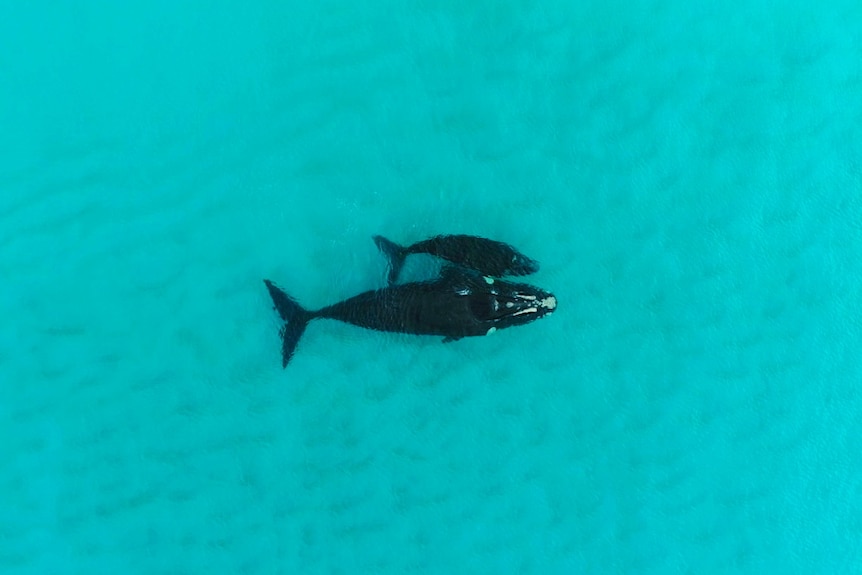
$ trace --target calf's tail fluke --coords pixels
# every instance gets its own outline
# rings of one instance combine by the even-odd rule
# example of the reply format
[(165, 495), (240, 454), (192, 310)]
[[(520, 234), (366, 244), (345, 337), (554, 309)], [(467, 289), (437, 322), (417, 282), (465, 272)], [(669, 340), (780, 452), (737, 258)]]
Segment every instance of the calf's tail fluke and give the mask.
[(397, 280), (404, 263), (407, 253), (406, 249), (391, 241), (379, 235), (374, 235), (373, 239), (379, 249), (387, 258), (389, 262), (389, 271), (388, 280), (390, 284), (394, 284)]
[(310, 320), (314, 318), (314, 314), (304, 309), (292, 298), (266, 278), (264, 282), (273, 301), (275, 307), (285, 324), (280, 331), (282, 339), (282, 352), (283, 368), (287, 365), (293, 355), (299, 340), (303, 334)]

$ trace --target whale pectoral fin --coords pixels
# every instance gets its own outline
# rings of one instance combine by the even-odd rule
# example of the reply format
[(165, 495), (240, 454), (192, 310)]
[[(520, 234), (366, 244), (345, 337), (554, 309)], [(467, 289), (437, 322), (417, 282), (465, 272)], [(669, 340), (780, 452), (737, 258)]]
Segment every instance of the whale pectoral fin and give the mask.
[(462, 338), (459, 337), (447, 336), (441, 341), (444, 343), (448, 343), (456, 341)]

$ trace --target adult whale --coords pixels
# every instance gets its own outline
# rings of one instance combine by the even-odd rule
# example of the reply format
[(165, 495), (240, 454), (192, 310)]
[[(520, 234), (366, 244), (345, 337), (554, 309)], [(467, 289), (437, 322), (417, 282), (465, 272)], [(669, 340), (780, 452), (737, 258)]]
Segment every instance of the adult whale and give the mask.
[(389, 259), (389, 284), (395, 283), (407, 256), (411, 254), (427, 253), (476, 271), (486, 276), (496, 277), (528, 275), (539, 270), (539, 263), (523, 254), (509, 244), (477, 236), (467, 235), (440, 235), (418, 242), (406, 247), (401, 246), (378, 234), (372, 238), (378, 247)]
[(326, 318), (338, 320), (369, 329), (423, 335), (444, 336), (447, 342), (470, 336), (488, 335), (496, 330), (528, 323), (551, 314), (556, 308), (556, 297), (550, 293), (532, 286), (498, 280), (455, 267), (446, 267), (438, 278), (431, 281), (413, 282), (365, 292), (343, 301), (316, 311), (306, 310), (269, 280), (264, 280), (275, 307), (285, 324), (281, 330), (283, 367), (287, 366), (308, 323), (313, 319)]

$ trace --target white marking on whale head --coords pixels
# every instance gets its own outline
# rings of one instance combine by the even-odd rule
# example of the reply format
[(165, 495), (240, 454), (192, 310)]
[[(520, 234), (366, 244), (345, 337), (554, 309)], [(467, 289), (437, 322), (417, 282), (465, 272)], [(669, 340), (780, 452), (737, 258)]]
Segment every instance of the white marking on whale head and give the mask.
[(516, 312), (512, 314), (513, 317), (516, 316), (525, 314), (530, 313), (535, 313), (539, 310), (535, 307), (530, 307)]
[(557, 304), (555, 296), (549, 296), (541, 300), (540, 305), (545, 308), (550, 310), (554, 310)]

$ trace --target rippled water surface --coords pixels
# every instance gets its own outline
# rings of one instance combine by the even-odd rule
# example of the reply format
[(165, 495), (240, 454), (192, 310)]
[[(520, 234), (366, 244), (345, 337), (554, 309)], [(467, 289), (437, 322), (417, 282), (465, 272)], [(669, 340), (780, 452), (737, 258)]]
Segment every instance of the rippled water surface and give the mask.
[[(862, 9), (857, 2), (838, 0), (813, 7), (752, 1), (717, 7), (680, 2), (256, 2), (7, 2), (0, 10), (0, 571), (10, 574), (347, 573), (858, 573), (862, 567), (862, 502), (860, 260), (862, 249)], [(440, 233), (473, 233), (509, 242), (543, 264), (531, 281), (556, 293), (560, 309), (543, 322), (444, 345), (437, 339), (370, 332), (329, 320), (311, 324), (287, 370), (280, 366), (279, 322), (261, 280), (270, 277), (311, 310), (383, 285), (386, 265), (370, 238), (377, 233), (406, 244)]]

